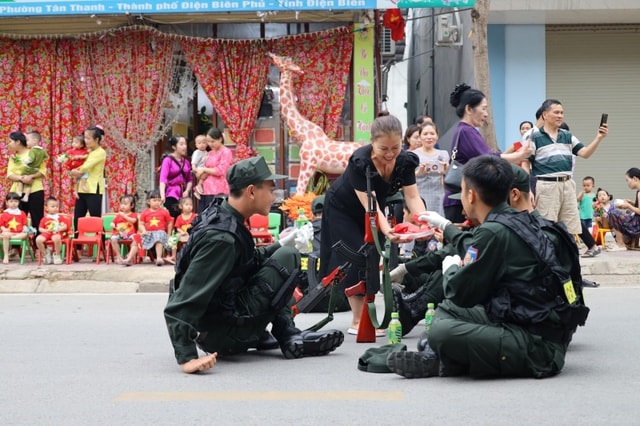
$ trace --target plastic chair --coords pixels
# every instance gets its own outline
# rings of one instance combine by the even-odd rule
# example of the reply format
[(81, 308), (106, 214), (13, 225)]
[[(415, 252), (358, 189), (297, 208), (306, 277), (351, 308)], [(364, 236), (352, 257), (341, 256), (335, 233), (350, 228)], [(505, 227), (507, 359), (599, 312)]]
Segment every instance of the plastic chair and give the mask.
[(67, 263), (70, 263), (78, 245), (97, 245), (96, 264), (99, 264), (101, 255), (104, 255), (106, 264), (109, 264), (109, 259), (103, 245), (103, 219), (99, 217), (86, 216), (78, 218), (77, 227), (78, 225), (77, 236), (70, 241), (70, 250), (67, 251)]
[[(32, 236), (30, 235), (23, 239), (9, 239), (9, 245), (10, 247), (14, 246), (18, 246), (20, 251), (20, 264), (25, 264), (27, 251), (30, 255), (33, 262), (35, 260), (35, 256), (32, 248), (31, 243)], [(4, 256), (2, 244), (0, 244), (0, 256)]]
[(274, 239), (273, 235), (269, 231), (269, 220), (268, 216), (258, 215), (260, 214), (253, 214), (249, 219), (250, 232), (255, 241), (257, 247), (269, 245), (274, 243)]
[(606, 234), (612, 232), (612, 230), (608, 228), (598, 228), (597, 233), (596, 243), (597, 243), (604, 247), (606, 244), (605, 238)]
[[(66, 263), (69, 264), (70, 262), (70, 258), (69, 256), (71, 252), (70, 246), (73, 235), (73, 219), (71, 215), (67, 214), (60, 214), (60, 220), (66, 224), (67, 229), (61, 235), (61, 259), (66, 259)], [(44, 243), (46, 248), (55, 246), (54, 245), (53, 241), (49, 240)], [(42, 265), (42, 254), (38, 249), (38, 266)]]
[(270, 212), (268, 216), (268, 229), (271, 234), (276, 242), (279, 241), (279, 237), (281, 224), (281, 219), (282, 217), (280, 213)]

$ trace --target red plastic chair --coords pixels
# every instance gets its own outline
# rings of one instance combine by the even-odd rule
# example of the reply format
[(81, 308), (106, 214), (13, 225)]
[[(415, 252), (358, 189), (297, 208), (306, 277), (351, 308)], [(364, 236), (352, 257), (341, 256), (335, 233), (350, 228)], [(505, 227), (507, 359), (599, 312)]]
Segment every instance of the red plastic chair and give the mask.
[(258, 215), (260, 214), (253, 214), (249, 219), (249, 225), (251, 234), (255, 241), (257, 247), (269, 245), (274, 243), (274, 239), (273, 235), (269, 231), (269, 220), (268, 216)]
[(109, 259), (107, 253), (104, 248), (103, 241), (103, 221), (101, 217), (94, 217), (89, 216), (78, 218), (77, 227), (77, 236), (70, 241), (70, 250), (67, 251), (67, 263), (71, 263), (72, 258), (75, 256), (76, 247), (79, 245), (96, 245), (97, 249), (96, 258), (96, 264), (100, 264), (100, 257), (104, 255), (105, 262), (109, 265)]
[[(66, 263), (69, 264), (70, 263), (69, 254), (71, 251), (70, 246), (70, 242), (72, 238), (73, 232), (73, 219), (70, 215), (66, 214), (60, 214), (60, 221), (65, 223), (68, 229), (61, 234), (61, 242), (62, 246), (61, 253), (62, 259), (66, 259)], [(42, 265), (42, 254), (38, 249), (38, 266)], [(53, 248), (54, 244), (53, 241), (45, 241), (45, 247)]]

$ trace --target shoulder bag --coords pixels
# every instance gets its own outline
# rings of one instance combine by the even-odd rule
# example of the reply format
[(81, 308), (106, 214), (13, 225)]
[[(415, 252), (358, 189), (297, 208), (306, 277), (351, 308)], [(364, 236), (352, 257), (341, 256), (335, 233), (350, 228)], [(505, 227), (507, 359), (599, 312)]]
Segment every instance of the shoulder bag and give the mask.
[(444, 183), (445, 189), (455, 194), (461, 192), (462, 170), (463, 164), (462, 164), (455, 160), (457, 152), (458, 145), (460, 134), (459, 132), (452, 150), (451, 159), (449, 167), (445, 175), (444, 179)]

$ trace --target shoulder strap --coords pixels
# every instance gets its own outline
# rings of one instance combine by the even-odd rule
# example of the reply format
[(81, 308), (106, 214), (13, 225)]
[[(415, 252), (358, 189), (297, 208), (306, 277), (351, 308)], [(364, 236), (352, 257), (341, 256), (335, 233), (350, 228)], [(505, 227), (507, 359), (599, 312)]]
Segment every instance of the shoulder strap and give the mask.
[(452, 147), (452, 152), (450, 160), (452, 162), (455, 160), (458, 146), (461, 131), (460, 130), (457, 134), (457, 136), (453, 146)]

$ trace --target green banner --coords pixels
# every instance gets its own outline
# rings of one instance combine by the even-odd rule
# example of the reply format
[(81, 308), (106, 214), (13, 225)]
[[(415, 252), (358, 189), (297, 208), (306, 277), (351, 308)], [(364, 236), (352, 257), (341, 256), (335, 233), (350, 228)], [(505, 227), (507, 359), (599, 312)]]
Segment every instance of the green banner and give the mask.
[(370, 142), (370, 131), (374, 116), (375, 109), (374, 104), (375, 95), (374, 84), (375, 80), (374, 73), (374, 28), (373, 24), (356, 24), (354, 34), (354, 60), (353, 79), (354, 83), (353, 92), (353, 103), (354, 107), (353, 116), (353, 127), (354, 141), (364, 143)]

